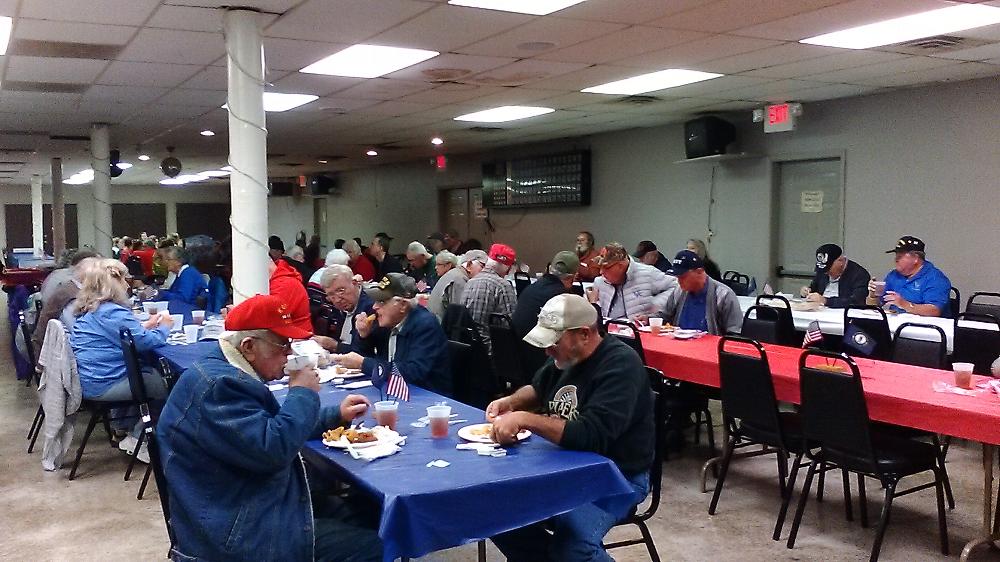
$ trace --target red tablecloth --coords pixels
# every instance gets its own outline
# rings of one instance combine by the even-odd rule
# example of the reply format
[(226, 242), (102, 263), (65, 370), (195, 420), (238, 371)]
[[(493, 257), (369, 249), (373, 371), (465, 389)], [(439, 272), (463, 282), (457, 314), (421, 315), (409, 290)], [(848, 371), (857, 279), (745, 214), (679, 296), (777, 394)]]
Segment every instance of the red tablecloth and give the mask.
[(52, 270), (43, 270), (31, 268), (20, 269), (12, 268), (3, 271), (0, 275), (0, 281), (4, 286), (31, 285), (39, 285), (47, 276)]
[[(856, 362), (860, 369), (870, 417), (875, 420), (1000, 446), (1000, 396), (986, 390), (971, 396), (934, 392), (931, 386), (935, 380), (954, 383), (953, 372), (858, 358)], [(681, 340), (643, 333), (642, 338), (647, 364), (664, 372), (668, 377), (714, 387), (719, 387), (718, 352), (718, 336), (707, 336), (693, 340)], [(800, 402), (799, 389), (798, 362), (803, 349), (772, 345), (764, 345), (773, 377), (776, 395), (779, 400), (796, 403)], [(974, 376), (974, 383), (987, 378)]]

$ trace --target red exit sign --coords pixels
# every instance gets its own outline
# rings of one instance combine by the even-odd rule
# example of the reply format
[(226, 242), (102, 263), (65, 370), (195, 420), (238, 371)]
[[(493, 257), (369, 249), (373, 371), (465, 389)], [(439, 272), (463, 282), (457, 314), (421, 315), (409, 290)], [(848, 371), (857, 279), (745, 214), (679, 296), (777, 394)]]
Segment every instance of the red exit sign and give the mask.
[(783, 103), (766, 106), (763, 113), (764, 130), (766, 133), (791, 131), (796, 129), (796, 119), (801, 113), (801, 105), (796, 103)]
[(767, 121), (769, 125), (774, 125), (786, 123), (790, 119), (789, 104), (772, 105), (767, 107)]

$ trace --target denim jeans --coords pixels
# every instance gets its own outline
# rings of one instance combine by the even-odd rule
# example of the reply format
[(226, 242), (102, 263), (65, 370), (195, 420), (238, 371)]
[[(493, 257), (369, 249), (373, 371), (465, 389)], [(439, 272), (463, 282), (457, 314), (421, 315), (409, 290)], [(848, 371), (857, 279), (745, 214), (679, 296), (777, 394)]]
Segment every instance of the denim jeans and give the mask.
[(623, 519), (635, 505), (644, 500), (649, 491), (649, 472), (644, 472), (628, 478), (635, 493), (630, 501), (617, 501), (611, 506), (600, 507), (595, 504), (586, 504), (571, 511), (528, 526), (495, 536), (492, 540), (510, 562), (534, 561), (575, 562), (605, 562), (613, 560), (603, 548), (602, 543), (604, 537), (614, 524)]

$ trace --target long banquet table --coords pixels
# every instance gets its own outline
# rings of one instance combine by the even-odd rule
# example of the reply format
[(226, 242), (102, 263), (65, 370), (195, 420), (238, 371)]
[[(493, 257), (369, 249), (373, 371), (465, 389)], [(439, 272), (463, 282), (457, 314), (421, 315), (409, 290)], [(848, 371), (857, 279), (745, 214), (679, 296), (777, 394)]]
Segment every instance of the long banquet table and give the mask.
[[(860, 358), (856, 358), (862, 379), (869, 415), (874, 420), (980, 442), (983, 448), (984, 488), (983, 536), (967, 543), (961, 558), (966, 560), (971, 549), (980, 544), (991, 543), (1000, 538), (992, 533), (993, 469), (995, 453), (1000, 441), (1000, 396), (988, 390), (979, 391), (973, 396), (936, 392), (931, 387), (935, 381), (955, 382), (953, 372)], [(709, 335), (695, 340), (677, 340), (670, 337), (642, 333), (641, 337), (647, 364), (662, 371), (666, 377), (717, 388), (720, 384), (718, 360), (718, 337)], [(774, 383), (776, 396), (779, 400), (800, 403), (798, 364), (803, 349), (764, 344)], [(974, 376), (976, 382), (987, 378)]]

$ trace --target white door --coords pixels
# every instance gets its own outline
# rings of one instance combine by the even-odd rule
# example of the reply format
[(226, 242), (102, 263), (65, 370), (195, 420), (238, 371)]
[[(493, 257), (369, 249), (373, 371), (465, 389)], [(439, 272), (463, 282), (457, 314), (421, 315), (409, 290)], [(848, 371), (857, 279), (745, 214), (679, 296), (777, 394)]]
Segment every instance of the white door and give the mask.
[(777, 275), (778, 285), (775, 289), (796, 294), (800, 287), (808, 284), (815, 271), (815, 250), (821, 245), (827, 243), (843, 244), (843, 184), (841, 160), (837, 158), (816, 159), (776, 162), (777, 194), (775, 229)]

